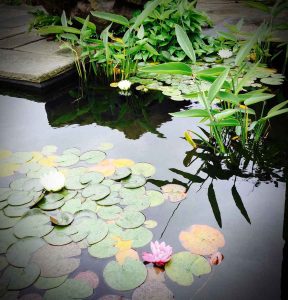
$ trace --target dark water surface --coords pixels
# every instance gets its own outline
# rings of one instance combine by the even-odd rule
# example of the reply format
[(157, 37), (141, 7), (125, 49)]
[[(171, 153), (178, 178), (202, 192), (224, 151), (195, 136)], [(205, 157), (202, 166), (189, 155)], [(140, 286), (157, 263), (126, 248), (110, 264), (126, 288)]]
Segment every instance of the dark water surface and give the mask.
[[(195, 279), (190, 287), (181, 287), (166, 277), (165, 283), (172, 291), (177, 299), (249, 299), (281, 299), (282, 266), (284, 241), (283, 236), (284, 213), (286, 184), (281, 171), (274, 170), (282, 179), (267, 175), (267, 179), (248, 176), (232, 176), (211, 166), (209, 172), (205, 169), (196, 175), (205, 180), (197, 183), (189, 180), (189, 174), (194, 174), (203, 162), (199, 159), (188, 167), (182, 163), (191, 147), (182, 137), (185, 130), (197, 128), (191, 119), (171, 118), (167, 113), (179, 110), (184, 105), (153, 94), (143, 98), (126, 100), (118, 95), (112, 90), (106, 91), (92, 90), (88, 100), (72, 103), (68, 95), (52, 102), (40, 103), (16, 97), (0, 96), (0, 109), (1, 149), (8, 149), (12, 151), (40, 151), (44, 145), (56, 145), (59, 152), (71, 147), (76, 147), (83, 151), (93, 149), (102, 142), (111, 142), (115, 147), (109, 151), (108, 158), (128, 158), (138, 162), (148, 162), (154, 165), (157, 171), (149, 185), (149, 188), (157, 189), (156, 183), (178, 181), (190, 186), (187, 199), (178, 204), (167, 202), (160, 206), (143, 211), (148, 219), (158, 220), (158, 226), (152, 230), (155, 241), (160, 239), (173, 246), (174, 253), (184, 250), (178, 239), (179, 232), (194, 224), (206, 224), (219, 229), (225, 236), (226, 246), (222, 249), (225, 259), (221, 265), (213, 267), (211, 273)], [(96, 272), (100, 278), (101, 284), (90, 299), (95, 299), (105, 294), (120, 294), (131, 298), (131, 293), (123, 293), (112, 290), (103, 282), (102, 269), (110, 259), (99, 260), (90, 256), (86, 250), (82, 250), (81, 266), (75, 273), (89, 269)], [(218, 207), (208, 199), (208, 188), (212, 180), (210, 174), (215, 173), (213, 181)], [(242, 200), (236, 202), (231, 191), (234, 184)], [(148, 246), (137, 250), (140, 255), (143, 250), (149, 250)], [(8, 183), (3, 180), (0, 185), (4, 187)]]

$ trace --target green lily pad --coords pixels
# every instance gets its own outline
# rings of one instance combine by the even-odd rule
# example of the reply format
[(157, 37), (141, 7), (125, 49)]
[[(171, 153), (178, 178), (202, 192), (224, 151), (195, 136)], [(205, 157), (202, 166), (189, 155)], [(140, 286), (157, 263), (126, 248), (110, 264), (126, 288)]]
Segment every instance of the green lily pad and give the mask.
[(93, 244), (94, 244), (102, 240), (107, 236), (108, 232), (108, 225), (103, 221), (99, 219), (97, 220), (93, 221), (94, 225), (90, 230), (90, 232), (88, 236), (87, 235), (87, 240), (90, 245)]
[(44, 240), (49, 244), (51, 245), (58, 246), (66, 245), (72, 242), (72, 238), (60, 230), (56, 230), (56, 228), (54, 228), (48, 235), (44, 236)]
[(19, 178), (15, 180), (10, 183), (10, 188), (17, 191), (23, 191), (23, 187), (25, 183), (26, 182), (31, 178), (24, 177), (26, 178)]
[(76, 175), (72, 176), (68, 176), (65, 180), (65, 185), (66, 189), (71, 190), (78, 190), (82, 189), (86, 187), (86, 184), (82, 184), (80, 180), (81, 179), (81, 175)]
[(94, 184), (86, 187), (82, 192), (82, 196), (86, 198), (89, 197), (93, 196), (93, 199), (96, 200), (96, 201), (104, 198), (110, 194), (110, 188), (102, 184)]
[(8, 160), (10, 163), (23, 164), (33, 159), (33, 154), (30, 152), (16, 152), (12, 154), (13, 155), (9, 157)]
[(145, 216), (141, 213), (137, 211), (125, 211), (120, 217), (117, 221), (116, 224), (121, 227), (126, 229), (129, 228), (136, 228), (140, 226), (144, 223), (145, 219)]
[(122, 209), (119, 207), (115, 205), (111, 206), (104, 206), (100, 207), (98, 211), (97, 212), (99, 216), (100, 217), (105, 220), (112, 220), (117, 219), (122, 212)]
[(3, 256), (0, 256), (0, 271), (4, 270), (8, 265), (7, 259)]
[(6, 207), (8, 206), (8, 201), (3, 201), (1, 202), (0, 203), (0, 210), (1, 210)]
[(55, 162), (56, 162), (58, 166), (62, 167), (66, 167), (71, 166), (77, 164), (79, 160), (79, 156), (72, 153), (67, 153), (69, 154), (64, 154), (56, 158)]
[(150, 201), (150, 206), (153, 207), (161, 205), (165, 200), (163, 194), (161, 192), (152, 190), (148, 190), (150, 191), (146, 191), (147, 196)]
[(51, 231), (53, 230), (53, 226), (50, 225), (50, 218), (39, 209), (35, 208), (27, 212), (15, 226), (14, 229), (14, 234), (19, 238), (30, 237), (34, 236), (39, 237), (41, 237), (47, 234)]
[(21, 219), (19, 218), (14, 218), (16, 217), (10, 218), (12, 217), (8, 217), (2, 212), (4, 211), (0, 211), (0, 229), (7, 229), (12, 227)]
[(143, 227), (137, 227), (139, 228), (131, 229), (127, 229), (122, 235), (122, 239), (127, 240), (132, 240), (132, 247), (135, 248), (139, 248), (144, 246), (148, 244), (152, 240), (153, 236), (152, 232), (149, 230)]
[(179, 285), (188, 286), (192, 284), (194, 280), (193, 275), (198, 276), (210, 273), (211, 271), (211, 267), (208, 261), (203, 257), (199, 255), (192, 254), (189, 252), (184, 251), (174, 254), (169, 262), (165, 266), (166, 275), (173, 281), (179, 284)]
[(80, 160), (84, 161), (91, 164), (96, 164), (100, 162), (105, 159), (106, 155), (104, 152), (97, 150), (93, 150), (85, 153), (80, 156)]
[(7, 280), (8, 280), (8, 289), (11, 290), (20, 290), (25, 288), (31, 285), (36, 281), (40, 274), (40, 269), (38, 265), (33, 263), (31, 263), (25, 268), (18, 268), (11, 266), (10, 266), (4, 271), (2, 279)]
[(54, 246), (46, 244), (35, 252), (32, 257), (31, 262), (35, 263), (40, 266), (41, 272), (41, 276), (51, 278), (63, 276), (69, 274), (78, 268), (80, 264), (80, 258), (74, 258), (74, 256), (78, 256), (81, 254), (81, 250), (75, 243), (69, 243), (71, 244), (60, 246)]
[(149, 198), (145, 195), (144, 195), (140, 197), (135, 197), (134, 199), (130, 198), (126, 198), (122, 199), (121, 204), (124, 205), (128, 205), (123, 209), (126, 211), (140, 211), (146, 209), (150, 206), (150, 202)]
[(29, 162), (22, 164), (18, 170), (18, 172), (22, 174), (26, 174), (33, 171), (37, 171), (41, 169), (41, 165), (40, 165), (36, 162), (32, 162), (34, 161), (30, 162)]
[(29, 212), (29, 207), (25, 206), (10, 206), (10, 205), (6, 207), (5, 206), (4, 213), (7, 217), (20, 217), (24, 215), (28, 210)]
[(84, 174), (83, 174), (80, 179), (80, 182), (83, 184), (88, 184), (86, 183), (94, 184), (101, 183), (104, 179), (105, 178), (101, 173), (95, 172), (89, 172)]
[(113, 185), (114, 183), (115, 185), (115, 181), (114, 181), (110, 179), (106, 179), (102, 181), (102, 184), (109, 187)]
[(50, 216), (50, 220), (53, 224), (61, 226), (66, 226), (72, 223), (74, 219), (74, 215), (68, 212), (64, 212), (58, 211), (56, 215)]
[(129, 176), (130, 174), (131, 176), (131, 169), (127, 167), (123, 167), (121, 168), (117, 168), (115, 172), (111, 177), (110, 175), (110, 179), (115, 180), (120, 180), (125, 178)]
[(144, 223), (145, 227), (149, 229), (153, 229), (154, 228), (158, 225), (157, 221), (153, 220), (146, 220)]
[(137, 260), (127, 258), (122, 265), (114, 261), (109, 262), (104, 269), (103, 274), (104, 278), (106, 282), (111, 288), (122, 291), (131, 290), (141, 285), (145, 281), (147, 274), (147, 270), (143, 263)]
[(140, 175), (132, 175), (126, 179), (122, 180), (123, 186), (126, 188), (132, 188), (130, 189), (138, 188), (142, 186), (146, 183), (146, 180), (144, 176)]
[(63, 284), (53, 289), (51, 289), (47, 290), (44, 296), (44, 299), (47, 300), (64, 299), (62, 300), (73, 299), (83, 299), (88, 297), (92, 295), (93, 293), (93, 289), (89, 284), (88, 282), (80, 280), (74, 279), (67, 279)]
[(122, 184), (120, 183), (114, 183), (114, 184), (110, 186), (111, 193), (112, 192), (119, 192), (122, 187)]
[(43, 155), (48, 156), (56, 152), (57, 152), (58, 147), (54, 145), (47, 145), (43, 147), (41, 151)]
[(27, 177), (32, 178), (41, 178), (42, 176), (51, 172), (57, 172), (57, 169), (53, 167), (50, 167), (44, 166), (39, 169), (40, 170), (35, 171), (31, 171), (27, 173)]
[(43, 187), (39, 179), (35, 178), (30, 178), (24, 183), (23, 188), (23, 190), (26, 191), (34, 191), (38, 192), (43, 190)]
[(0, 237), (1, 235), (0, 242), (0, 254), (6, 253), (7, 249), (18, 240), (14, 235), (14, 230), (13, 228), (9, 228), (11, 229), (0, 230)]
[(19, 191), (12, 193), (8, 198), (8, 203), (15, 206), (22, 205), (28, 203), (32, 201), (34, 197), (34, 194), (32, 193), (27, 192), (23, 191)]
[(8, 188), (0, 188), (0, 202), (3, 201), (7, 200), (10, 194), (12, 194), (14, 191), (12, 189)]
[(80, 149), (73, 147), (74, 148), (70, 148), (63, 151), (63, 153), (64, 155), (69, 154), (73, 154), (79, 156), (80, 156), (81, 152)]
[(66, 281), (67, 277), (67, 275), (58, 277), (55, 278), (39, 277), (34, 284), (34, 285), (37, 289), (41, 289), (46, 290), (55, 288), (61, 285)]
[(28, 264), (31, 257), (33, 253), (34, 252), (45, 244), (45, 243), (41, 238), (33, 237), (29, 237), (24, 239), (19, 240), (9, 248), (6, 254), (7, 259), (10, 264), (16, 267), (26, 267)]
[(110, 235), (109, 235), (99, 242), (89, 246), (88, 249), (89, 254), (94, 257), (101, 258), (106, 258), (114, 256), (119, 250), (116, 246), (115, 248), (116, 242), (116, 240), (112, 239)]
[(136, 175), (142, 175), (146, 177), (150, 177), (155, 174), (156, 170), (154, 166), (148, 163), (137, 163), (132, 166), (131, 167), (132, 173)]
[(109, 195), (103, 199), (102, 199), (98, 201), (97, 202), (98, 205), (105, 206), (109, 206), (114, 205), (120, 203), (120, 199), (121, 200), (117, 192), (111, 192), (110, 195)]
[(102, 151), (106, 151), (111, 149), (115, 146), (111, 143), (101, 143), (99, 147), (98, 146), (98, 150)]
[(54, 210), (59, 208), (63, 206), (65, 202), (62, 200), (64, 197), (62, 194), (58, 193), (51, 193), (47, 195), (38, 203), (38, 207), (42, 209), (43, 210)]
[(283, 84), (283, 80), (282, 78), (272, 77), (274, 78), (270, 77), (265, 77), (267, 78), (262, 78), (260, 81), (265, 84), (270, 85), (281, 85)]
[(77, 191), (73, 190), (66, 190), (66, 189), (62, 191), (59, 193), (64, 196), (63, 200), (65, 202), (75, 197), (76, 197), (77, 193)]
[(82, 203), (81, 208), (81, 210), (90, 210), (94, 212), (97, 212), (97, 205), (95, 201), (89, 200), (89, 199), (88, 197), (84, 203)]
[(138, 198), (144, 195), (145, 193), (145, 187), (143, 187), (132, 189), (124, 188), (123, 186), (119, 192), (120, 196), (123, 198), (127, 199), (131, 199)]
[(75, 197), (77, 198), (71, 199), (69, 200), (65, 202), (65, 203), (61, 208), (62, 211), (69, 212), (72, 214), (74, 214), (78, 211), (81, 210), (82, 205), (81, 204), (81, 199), (79, 197)]

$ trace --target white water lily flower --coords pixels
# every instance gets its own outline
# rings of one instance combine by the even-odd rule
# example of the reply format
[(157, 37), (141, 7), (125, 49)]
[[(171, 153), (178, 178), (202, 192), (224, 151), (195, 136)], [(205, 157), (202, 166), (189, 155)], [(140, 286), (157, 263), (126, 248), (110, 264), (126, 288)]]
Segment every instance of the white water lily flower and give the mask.
[(63, 174), (60, 172), (56, 171), (52, 171), (48, 173), (47, 173), (42, 176), (41, 175), (40, 181), (44, 188), (48, 191), (56, 192), (60, 190), (64, 187), (65, 182), (65, 178)]
[(122, 81), (118, 82), (118, 86), (120, 90), (126, 91), (130, 89), (132, 82), (131, 82), (128, 80), (120, 80)]
[(233, 52), (231, 50), (227, 49), (221, 49), (220, 51), (219, 49), (218, 55), (222, 58), (229, 58), (233, 56)]

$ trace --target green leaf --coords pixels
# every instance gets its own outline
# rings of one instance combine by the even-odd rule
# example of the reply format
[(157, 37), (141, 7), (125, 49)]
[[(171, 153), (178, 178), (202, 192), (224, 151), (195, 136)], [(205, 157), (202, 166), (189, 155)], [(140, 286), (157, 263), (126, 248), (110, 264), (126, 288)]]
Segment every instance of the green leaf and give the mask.
[(275, 106), (268, 111), (268, 115), (275, 112), (279, 110), (288, 104), (288, 100), (287, 100), (285, 101), (284, 101)]
[(149, 43), (145, 43), (143, 46), (150, 54), (155, 55), (159, 55), (159, 54), (156, 49), (152, 47)]
[(116, 242), (117, 243), (115, 239), (112, 239), (110, 235), (104, 238), (104, 239), (97, 243), (89, 246), (88, 249), (89, 254), (94, 257), (101, 258), (107, 258), (113, 256), (119, 251), (117, 247), (115, 247)]
[(249, 6), (255, 8), (256, 8), (267, 13), (270, 13), (270, 7), (266, 5), (265, 4), (258, 1), (246, 1), (245, 3)]
[(137, 163), (132, 166), (131, 167), (132, 174), (138, 175), (142, 175), (146, 177), (150, 177), (155, 174), (156, 170), (154, 166), (152, 164), (146, 163)]
[(214, 117), (216, 121), (220, 121), (226, 118), (235, 114), (238, 110), (236, 109), (227, 109), (223, 111), (214, 115)]
[(122, 235), (122, 239), (127, 240), (132, 240), (132, 247), (135, 248), (140, 248), (148, 244), (152, 240), (153, 236), (153, 235), (151, 231), (143, 227), (137, 227), (139, 228), (131, 229), (127, 229)]
[(136, 211), (125, 211), (117, 221), (116, 224), (121, 227), (126, 229), (129, 228), (136, 228), (142, 225), (143, 224), (145, 220), (145, 216), (140, 212)]
[(143, 23), (139, 28), (138, 31), (137, 36), (141, 41), (144, 37), (145, 32), (144, 28)]
[(37, 32), (41, 35), (58, 34), (66, 32), (69, 33), (80, 34), (81, 32), (79, 29), (71, 27), (67, 27), (63, 26), (54, 25), (52, 26), (45, 26), (39, 29)]
[(123, 16), (106, 12), (100, 11), (91, 11), (91, 14), (95, 17), (109, 21), (126, 26), (129, 26), (129, 22), (127, 18)]
[(62, 26), (63, 26), (67, 27), (68, 25), (65, 11), (64, 9), (61, 16), (61, 22)]
[(223, 73), (226, 69), (226, 67), (214, 67), (212, 68), (206, 69), (196, 72), (196, 75), (197, 77), (201, 75), (216, 76), (217, 76)]
[(229, 73), (230, 69), (228, 66), (223, 72), (213, 83), (210, 88), (208, 92), (208, 94), (207, 98), (210, 103), (212, 102), (222, 87)]
[(178, 62), (172, 62), (168, 63), (165, 63), (157, 65), (144, 67), (139, 70), (140, 72), (144, 72), (162, 74), (176, 74), (192, 76), (192, 71), (191, 67), (186, 64)]
[[(86, 24), (88, 28), (90, 28), (94, 33), (96, 30), (96, 26), (95, 24), (91, 22), (87, 22)], [(86, 21), (85, 19), (81, 18), (76, 16), (76, 17), (73, 18), (78, 21), (80, 23), (84, 25), (84, 24)]]
[(251, 97), (250, 97), (244, 101), (244, 104), (248, 106), (249, 105), (264, 101), (274, 97), (276, 95), (272, 94), (263, 93), (259, 94), (256, 94)]
[(238, 120), (234, 118), (230, 118), (232, 119), (226, 119), (222, 120), (219, 122), (212, 122), (206, 125), (211, 126), (221, 126), (225, 127), (226, 126), (230, 126), (234, 127), (235, 126), (239, 126), (240, 124)]
[(130, 188), (132, 189), (140, 187), (146, 184), (146, 178), (144, 176), (140, 175), (133, 175), (133, 174), (127, 178), (123, 179), (122, 182), (124, 187), (126, 188)]
[(268, 114), (266, 117), (262, 118), (266, 120), (276, 116), (279, 115), (286, 113), (288, 113), (288, 108), (284, 108), (286, 109), (281, 109), (273, 112), (269, 114)]
[(34, 286), (38, 289), (46, 290), (58, 287), (59, 286), (65, 282), (67, 278), (67, 275), (63, 276), (54, 278), (41, 277), (41, 275), (34, 284)]
[(165, 200), (163, 194), (161, 192), (152, 190), (148, 190), (146, 193), (147, 196), (150, 202), (150, 206), (153, 207), (161, 205)]
[(175, 117), (209, 117), (209, 112), (203, 109), (190, 109), (188, 110), (172, 113), (169, 114)]
[(194, 63), (196, 62), (196, 58), (194, 50), (191, 42), (188, 37), (186, 32), (182, 27), (177, 24), (175, 24), (175, 28), (176, 36), (178, 42), (180, 46), (187, 56), (191, 59), (192, 63)]

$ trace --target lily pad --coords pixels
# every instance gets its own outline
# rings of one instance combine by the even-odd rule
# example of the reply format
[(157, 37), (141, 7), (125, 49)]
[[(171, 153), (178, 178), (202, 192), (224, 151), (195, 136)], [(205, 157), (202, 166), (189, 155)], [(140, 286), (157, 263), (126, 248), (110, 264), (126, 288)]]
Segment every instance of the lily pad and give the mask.
[(131, 176), (131, 169), (127, 167), (123, 167), (121, 168), (117, 168), (114, 174), (111, 176), (109, 177), (113, 180), (117, 180), (115, 181), (123, 179), (129, 176), (130, 174)]
[(17, 191), (13, 193), (8, 197), (8, 203), (15, 206), (22, 205), (28, 203), (32, 201), (34, 197), (34, 194), (32, 193), (27, 192), (23, 191)]
[(211, 271), (211, 267), (208, 261), (203, 257), (199, 255), (192, 254), (189, 252), (184, 251), (174, 254), (169, 262), (165, 266), (166, 275), (173, 281), (179, 284), (179, 285), (188, 286), (192, 284), (194, 280), (194, 276), (192, 275), (198, 276), (210, 273)]
[(86, 187), (86, 184), (82, 184), (80, 180), (81, 180), (81, 175), (73, 175), (75, 176), (70, 176), (66, 177), (65, 182), (65, 187), (69, 190), (77, 190), (82, 189)]
[(150, 281), (145, 283), (136, 289), (135, 290), (132, 295), (132, 300), (155, 300), (159, 299), (172, 300), (174, 299), (173, 293), (167, 287), (164, 283), (155, 281)]
[(98, 201), (97, 200), (97, 204), (101, 205), (102, 206), (109, 206), (114, 205), (120, 203), (121, 198), (119, 196), (117, 192), (111, 192), (110, 195), (109, 195), (103, 199), (102, 199)]
[(93, 150), (85, 153), (80, 156), (80, 160), (84, 161), (91, 164), (98, 163), (105, 159), (106, 155), (104, 152), (97, 150)]
[(63, 153), (64, 155), (69, 154), (73, 154), (79, 156), (80, 156), (81, 152), (80, 149), (73, 147), (74, 148), (70, 148), (63, 151)]
[(157, 221), (153, 220), (146, 220), (144, 223), (145, 227), (149, 229), (153, 229), (154, 228), (158, 225)]
[(123, 264), (125, 262), (126, 258), (130, 258), (132, 259), (139, 260), (139, 256), (137, 252), (138, 251), (136, 251), (132, 249), (125, 249), (127, 250), (122, 250), (118, 252), (115, 256), (117, 262), (121, 264)]
[(14, 229), (14, 234), (19, 238), (30, 237), (34, 236), (39, 237), (41, 237), (47, 234), (51, 231), (53, 230), (53, 226), (50, 225), (50, 218), (39, 209), (35, 208), (27, 212), (15, 226)]
[(99, 147), (98, 146), (98, 150), (102, 151), (106, 151), (111, 149), (115, 146), (111, 143), (101, 143)]
[(127, 258), (123, 264), (120, 264), (115, 261), (109, 262), (104, 269), (103, 274), (104, 278), (106, 282), (111, 288), (122, 291), (131, 290), (141, 285), (145, 281), (147, 274), (147, 270), (143, 263), (137, 260)]
[(218, 251), (218, 248), (225, 246), (225, 240), (223, 234), (218, 230), (214, 228), (207, 225), (193, 225), (186, 231), (181, 231), (179, 235), (179, 239), (183, 247), (193, 253), (203, 255), (209, 255), (214, 253)]
[(21, 219), (19, 218), (14, 218), (16, 217), (10, 218), (12, 217), (8, 217), (2, 212), (4, 211), (0, 211), (0, 229), (7, 229), (12, 227)]
[(17, 191), (23, 191), (23, 187), (25, 183), (26, 182), (30, 179), (26, 177), (23, 178), (19, 178), (15, 180), (10, 183), (10, 188)]
[(132, 173), (136, 175), (142, 175), (146, 177), (150, 177), (155, 174), (156, 170), (154, 166), (148, 163), (137, 163), (131, 167)]
[(282, 78), (272, 77), (265, 77), (267, 78), (262, 78), (260, 81), (265, 84), (270, 85), (281, 85), (283, 84), (283, 80)]
[(41, 272), (41, 276), (46, 277), (58, 277), (69, 274), (78, 268), (80, 264), (80, 258), (74, 258), (74, 256), (78, 256), (81, 254), (81, 250), (76, 244), (72, 243), (67, 245), (61, 246), (57, 246), (45, 245), (36, 251), (33, 255), (31, 261), (35, 263), (40, 266)]
[(146, 180), (144, 176), (140, 175), (132, 175), (126, 179), (122, 180), (123, 186), (126, 188), (135, 189), (133, 188), (138, 188), (142, 186), (146, 183)]
[(113, 256), (118, 252), (118, 248), (114, 246), (117, 244), (116, 240), (112, 239), (110, 235), (109, 234), (106, 238), (99, 242), (88, 247), (88, 251), (91, 256), (99, 258), (107, 258)]
[(117, 221), (116, 224), (121, 227), (126, 229), (127, 228), (136, 228), (140, 226), (144, 223), (145, 219), (145, 216), (141, 213), (137, 211), (125, 211), (120, 217)]
[(62, 200), (64, 197), (62, 194), (58, 193), (51, 193), (47, 195), (38, 203), (38, 206), (43, 210), (54, 210), (59, 208), (64, 205), (65, 202)]
[(45, 243), (41, 238), (33, 237), (29, 237), (24, 239), (19, 240), (9, 248), (6, 254), (7, 259), (10, 264), (16, 267), (26, 267), (28, 264), (31, 257), (34, 252), (45, 244)]
[(87, 172), (81, 176), (80, 181), (82, 184), (86, 184), (89, 183), (94, 184), (101, 183), (104, 179), (105, 178), (101, 173), (95, 172)]
[(150, 191), (146, 191), (146, 194), (148, 198), (150, 201), (150, 205), (151, 207), (155, 207), (161, 205), (165, 200), (163, 194), (161, 192), (152, 190), (148, 190)]
[(81, 203), (81, 199), (78, 197), (76, 197), (76, 198), (68, 200), (61, 208), (62, 211), (68, 212), (72, 214), (74, 214), (82, 208)]
[(58, 151), (56, 150), (58, 149), (57, 146), (53, 145), (47, 145), (43, 147), (41, 151), (43, 155), (48, 156)]
[(95, 201), (89, 200), (89, 199), (88, 197), (84, 203), (82, 203), (81, 208), (81, 210), (90, 210), (94, 212), (97, 212), (97, 205)]
[(50, 216), (50, 220), (53, 224), (57, 225), (64, 226), (68, 225), (72, 223), (74, 218), (74, 215), (68, 212), (64, 212), (58, 211), (56, 215)]
[(90, 230), (88, 237), (87, 235), (87, 240), (90, 245), (93, 244), (94, 244), (102, 240), (107, 236), (108, 232), (108, 225), (103, 221), (99, 219), (94, 221), (94, 225)]
[(83, 299), (88, 297), (92, 295), (93, 293), (93, 289), (89, 284), (88, 282), (74, 279), (67, 279), (63, 284), (56, 288), (46, 291), (45, 296), (44, 294), (44, 299), (46, 300), (65, 299), (63, 300), (72, 299)]
[(143, 227), (137, 227), (139, 228), (132, 229), (128, 229), (122, 234), (122, 238), (125, 240), (132, 240), (132, 247), (135, 248), (139, 248), (144, 246), (148, 244), (152, 240), (153, 236), (152, 232), (149, 230)]
[(76, 280), (81, 280), (86, 282), (92, 287), (90, 288), (96, 289), (98, 287), (99, 283), (99, 279), (98, 275), (94, 272), (90, 271), (84, 271), (86, 272), (81, 272), (77, 274), (74, 278)]
[(7, 259), (3, 256), (0, 256), (0, 271), (4, 270), (8, 265)]
[(62, 167), (66, 167), (71, 166), (77, 164), (79, 160), (79, 156), (72, 153), (67, 153), (69, 154), (64, 154), (56, 158), (55, 162), (56, 162), (58, 166)]
[(143, 197), (142, 195), (139, 199), (137, 198), (133, 199), (135, 200), (129, 199), (122, 199), (121, 204), (124, 205), (128, 205), (123, 209), (126, 211), (140, 211), (146, 209), (150, 206), (150, 202), (149, 198), (145, 195)]
[(177, 202), (181, 201), (185, 199), (187, 195), (186, 193), (186, 189), (184, 186), (176, 184), (167, 184), (163, 186), (162, 185), (161, 189), (163, 193), (165, 199), (166, 199), (172, 202)]
[(3, 279), (8, 281), (8, 289), (11, 290), (20, 290), (25, 288), (31, 285), (36, 281), (40, 274), (40, 269), (38, 265), (33, 263), (31, 263), (25, 268), (18, 268), (11, 266), (8, 267), (4, 272), (2, 277)]
[(97, 212), (99, 216), (100, 217), (105, 220), (112, 220), (117, 219), (122, 212), (122, 209), (119, 207), (115, 205), (111, 206), (104, 206), (100, 207), (98, 211)]
[(14, 235), (14, 229), (12, 228), (4, 230), (0, 230), (0, 237), (1, 235), (0, 242), (0, 252), (1, 254), (6, 253), (7, 249), (18, 240)]
[(61, 285), (66, 281), (67, 277), (67, 275), (62, 276), (53, 278), (42, 277), (40, 276), (34, 284), (34, 286), (38, 289), (42, 289), (46, 290), (55, 288)]
[(102, 184), (94, 184), (86, 187), (82, 192), (82, 196), (87, 198), (93, 196), (94, 198), (94, 200), (99, 200), (104, 198), (110, 194), (110, 188)]
[(33, 155), (32, 152), (15, 152), (8, 158), (9, 162), (18, 164), (22, 164), (27, 162), (33, 159)]
[(49, 233), (49, 234), (44, 237), (44, 240), (49, 244), (55, 246), (59, 246), (66, 245), (72, 242), (72, 238), (69, 236), (58, 230), (55, 230), (54, 228), (54, 230)]

